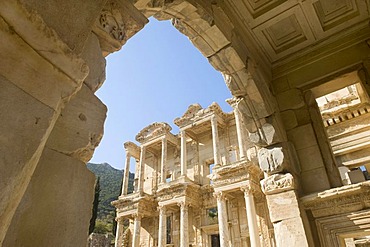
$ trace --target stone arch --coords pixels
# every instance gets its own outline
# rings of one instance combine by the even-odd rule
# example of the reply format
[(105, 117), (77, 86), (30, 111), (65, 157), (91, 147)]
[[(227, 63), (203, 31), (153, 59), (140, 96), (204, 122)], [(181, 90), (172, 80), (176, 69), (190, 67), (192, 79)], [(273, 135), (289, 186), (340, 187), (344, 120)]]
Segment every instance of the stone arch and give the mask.
[(268, 123), (278, 129), (279, 137), (274, 140), (275, 143), (285, 140), (285, 135), (277, 124), (276, 120), (268, 119), (275, 113), (277, 104), (269, 88), (269, 84), (271, 80), (271, 72), (269, 67), (258, 61), (253, 56), (249, 49), (243, 42), (234, 30), (234, 25), (222, 8), (216, 3), (210, 4), (201, 2), (199, 3), (189, 0), (161, 1), (139, 1), (133, 4), (148, 18), (153, 17), (159, 20), (171, 20), (174, 27), (183, 34), (186, 35), (193, 44), (209, 61), (212, 66), (223, 75), (226, 84), (233, 96), (239, 99), (238, 103), (235, 107), (242, 113), (244, 124), (249, 133), (258, 136), (255, 144), (259, 146), (265, 146), (273, 143), (267, 141), (264, 125)]

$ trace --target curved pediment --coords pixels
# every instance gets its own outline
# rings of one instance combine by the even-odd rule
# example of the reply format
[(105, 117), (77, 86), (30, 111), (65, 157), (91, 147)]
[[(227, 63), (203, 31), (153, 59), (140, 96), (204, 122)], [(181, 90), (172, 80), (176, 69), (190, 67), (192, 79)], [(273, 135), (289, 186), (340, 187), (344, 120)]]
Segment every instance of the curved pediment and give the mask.
[(175, 124), (180, 127), (184, 126), (192, 122), (194, 122), (203, 117), (208, 116), (210, 115), (208, 114), (216, 114), (225, 119), (227, 114), (223, 112), (220, 106), (215, 102), (214, 102), (208, 107), (203, 109), (200, 104), (196, 103), (189, 106), (187, 110), (182, 117), (176, 118), (174, 121)]
[(135, 140), (141, 143), (167, 133), (169, 133), (172, 129), (170, 125), (164, 122), (156, 122), (154, 123), (153, 123), (143, 129), (137, 134)]

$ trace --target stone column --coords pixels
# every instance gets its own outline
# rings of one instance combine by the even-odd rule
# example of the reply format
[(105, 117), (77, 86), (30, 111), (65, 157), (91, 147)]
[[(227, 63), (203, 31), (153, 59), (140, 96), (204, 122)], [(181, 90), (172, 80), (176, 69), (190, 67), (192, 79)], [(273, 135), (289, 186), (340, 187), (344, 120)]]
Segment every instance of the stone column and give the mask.
[(122, 191), (121, 195), (127, 195), (128, 191), (128, 187), (129, 175), (130, 163), (131, 155), (127, 150), (126, 152), (126, 156), (125, 167), (123, 179)]
[(219, 141), (218, 136), (218, 132), (217, 119), (215, 115), (214, 114), (211, 118), (212, 136), (213, 147), (214, 159), (214, 163), (215, 165), (219, 165), (221, 164), (220, 160), (219, 147), (218, 145)]
[(162, 142), (162, 147), (161, 164), (161, 183), (165, 183), (166, 181), (166, 177), (165, 170), (167, 159), (167, 141), (166, 137), (163, 137)]
[(230, 245), (230, 235), (228, 227), (227, 210), (226, 205), (225, 194), (222, 192), (217, 192), (213, 195), (215, 196), (217, 200), (218, 220), (219, 227), (220, 245), (222, 247), (229, 247)]
[(134, 230), (132, 243), (132, 247), (139, 247), (140, 242), (140, 238), (141, 222), (141, 216), (137, 215), (135, 215), (134, 220)]
[(144, 173), (145, 155), (146, 148), (145, 146), (141, 146), (140, 160), (139, 163), (138, 170), (137, 172), (139, 173), (138, 180), (138, 192), (141, 193), (143, 192), (144, 176), (143, 172)]
[(180, 202), (178, 205), (180, 206), (180, 247), (187, 247), (189, 246), (189, 242), (188, 219), (188, 204), (184, 202)]
[(180, 132), (181, 136), (181, 176), (186, 176), (187, 174), (187, 160), (186, 143), (186, 134), (185, 130), (181, 130)]
[(237, 137), (239, 149), (239, 154), (240, 160), (244, 159), (246, 155), (245, 156), (244, 141), (243, 134), (243, 130), (240, 113), (238, 109), (237, 108), (233, 108), (235, 119), (236, 125)]
[(159, 206), (159, 223), (158, 240), (158, 247), (165, 247), (166, 245), (166, 222), (166, 210), (165, 206)]
[(250, 242), (252, 247), (260, 247), (259, 233), (256, 214), (256, 210), (254, 201), (253, 190), (250, 186), (246, 186), (241, 188), (241, 189), (244, 193), (245, 202), (246, 206), (246, 210), (248, 223), (248, 227), (250, 236)]
[(119, 240), (121, 233), (122, 223), (121, 219), (117, 219), (117, 226), (116, 230), (115, 243), (115, 247), (119, 247), (119, 243), (120, 239)]

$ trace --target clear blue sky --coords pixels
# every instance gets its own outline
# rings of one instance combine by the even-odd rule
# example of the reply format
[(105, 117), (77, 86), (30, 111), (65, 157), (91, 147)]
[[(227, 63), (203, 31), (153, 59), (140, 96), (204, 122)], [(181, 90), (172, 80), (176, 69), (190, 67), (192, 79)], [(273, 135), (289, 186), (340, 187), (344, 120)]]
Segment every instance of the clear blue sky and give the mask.
[[(232, 109), (224, 100), (231, 97), (231, 95), (225, 84), (221, 74), (212, 67), (207, 60), (193, 45), (188, 38), (175, 29), (169, 21), (158, 21), (152, 18), (148, 24), (125, 44), (121, 50), (107, 57), (107, 79), (102, 87), (98, 90), (97, 95), (108, 108), (107, 118), (105, 124), (104, 136), (91, 161), (93, 163), (101, 163), (105, 162), (118, 169), (124, 169), (125, 153), (122, 144), (127, 141), (132, 141), (136, 143), (135, 136), (143, 128), (154, 122), (166, 122), (172, 126), (172, 133), (177, 134), (179, 129), (173, 123), (174, 119), (183, 115), (190, 104), (197, 103), (201, 104), (204, 108), (209, 106), (213, 102), (217, 102), (223, 110), (228, 112)], [(131, 172), (134, 164), (131, 164)]]

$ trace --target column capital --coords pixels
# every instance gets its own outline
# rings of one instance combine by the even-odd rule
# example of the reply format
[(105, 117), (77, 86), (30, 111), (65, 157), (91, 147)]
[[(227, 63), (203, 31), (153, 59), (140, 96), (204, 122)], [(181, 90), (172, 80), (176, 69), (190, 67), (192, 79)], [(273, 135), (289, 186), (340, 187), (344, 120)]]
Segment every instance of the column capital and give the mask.
[(167, 208), (166, 210), (166, 205), (159, 205), (157, 208), (157, 209), (160, 213), (161, 215), (162, 212), (166, 212)]
[(179, 209), (186, 210), (187, 210), (190, 205), (188, 202), (182, 201), (180, 202), (177, 203), (177, 205), (181, 208)]
[(213, 195), (217, 200), (218, 201), (222, 201), (227, 199), (226, 196), (226, 192), (222, 191), (217, 191), (219, 192), (214, 192)]
[(241, 185), (240, 190), (243, 192), (247, 195), (252, 195), (258, 191), (256, 187), (256, 185), (249, 184), (249, 185), (242, 186)]
[(135, 220), (141, 220), (142, 216), (141, 214), (137, 213), (133, 213), (132, 216), (134, 219)]

